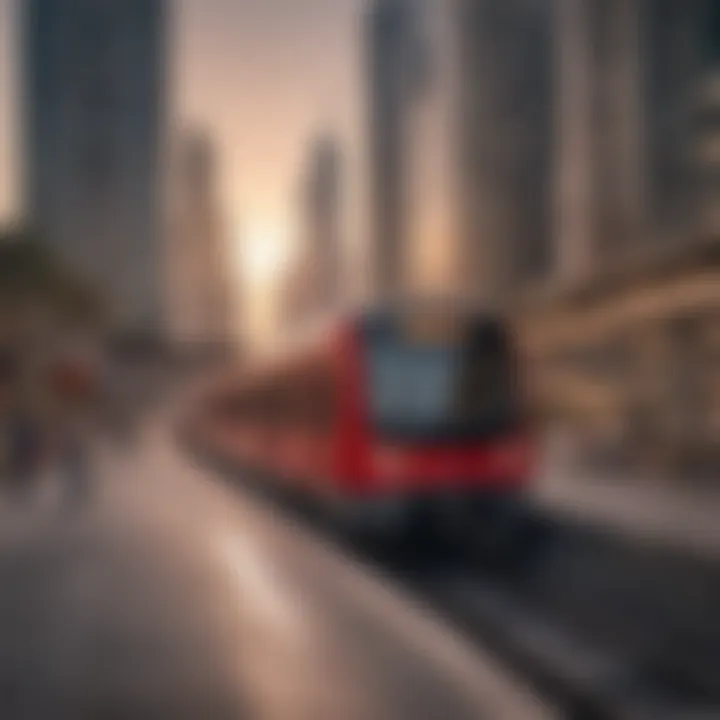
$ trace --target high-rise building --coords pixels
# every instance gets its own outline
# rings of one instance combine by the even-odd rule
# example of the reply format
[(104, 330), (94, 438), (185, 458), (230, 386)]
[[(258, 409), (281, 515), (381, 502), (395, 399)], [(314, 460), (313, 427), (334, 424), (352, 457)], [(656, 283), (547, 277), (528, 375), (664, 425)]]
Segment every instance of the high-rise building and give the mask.
[(170, 231), (167, 243), (167, 312), (171, 339), (180, 344), (214, 345), (226, 342), (231, 334), (232, 305), (229, 249), (226, 245), (217, 195), (215, 154), (209, 137), (201, 131), (191, 131), (182, 138), (175, 157), (170, 208)]
[(407, 240), (407, 214), (406, 210), (408, 187), (407, 146), (409, 117), (416, 81), (414, 10), (417, 4), (409, 0), (375, 0), (367, 18), (366, 31), (367, 53), (367, 79), (369, 90), (370, 165), (369, 169), (373, 276), (373, 292), (379, 297), (392, 296), (401, 291), (404, 283), (403, 272)]
[(319, 309), (329, 309), (337, 306), (341, 299), (342, 287), (342, 215), (341, 160), (340, 152), (334, 139), (329, 136), (319, 137), (313, 146), (308, 171), (305, 182), (305, 222), (307, 246), (310, 253), (312, 273), (314, 277), (312, 285), (315, 299), (313, 304)]
[(461, 90), (458, 64), (456, 15), (452, 10), (454, 4), (441, 0), (427, 0), (421, 5), (416, 3), (414, 19), (415, 47), (414, 52), (415, 72), (414, 95), (407, 109), (408, 115), (405, 131), (407, 185), (405, 211), (406, 248), (403, 259), (405, 266), (405, 287), (414, 295), (443, 294), (457, 287), (460, 245), (458, 234), (459, 186), (458, 157), (456, 143), (458, 123), (458, 95)]
[(552, 8), (550, 3), (533, 0), (456, 0), (456, 14), (460, 77), (457, 156), (461, 179), (460, 231), (462, 240), (463, 289), (468, 296), (489, 305), (502, 304), (524, 284), (541, 278), (548, 272), (553, 261), (553, 244), (551, 227), (552, 169), (552, 126), (555, 96), (552, 53)]
[(388, 156), (400, 177), (393, 176), (402, 194), (391, 207), (398, 212), (404, 247), (401, 259), (412, 276), (413, 291), (452, 294), (490, 305), (504, 302), (520, 285), (548, 273), (552, 260), (551, 183), (553, 96), (551, 34), (553, 9), (546, 3), (533, 0), (426, 0), (412, 4), (413, 14), (405, 16), (409, 35), (404, 56), (406, 86), (395, 85), (394, 129), (398, 136), (391, 150), (379, 155), (375, 190), (381, 201), (388, 199)]
[(695, 120), (697, 125), (698, 135), (694, 153), (696, 157), (694, 178), (699, 197), (698, 232), (703, 237), (720, 237), (720, 66), (716, 71), (709, 74), (697, 95)]
[(686, 235), (698, 210), (698, 187), (695, 158), (698, 134), (705, 135), (705, 122), (699, 116), (708, 117), (708, 104), (712, 103), (712, 75), (718, 71), (718, 32), (718, 4), (713, 0), (657, 0), (647, 4), (645, 19), (647, 39), (648, 73), (647, 87), (648, 117), (647, 129), (648, 145), (648, 205), (653, 224), (653, 240), (675, 239)]
[(341, 153), (334, 138), (328, 134), (317, 138), (311, 146), (307, 166), (300, 177), (299, 208), (299, 233), (294, 263), (287, 276), (284, 291), (284, 321), (289, 325), (307, 322), (317, 315), (338, 308), (345, 299), (343, 278), (342, 175)]
[(165, 139), (167, 24), (165, 0), (24, 0), (23, 5), (23, 77), (25, 147), (24, 161), (26, 213), (45, 241), (106, 294), (106, 302), (119, 329), (155, 333), (161, 328), (161, 251), (163, 188), (163, 144)]
[(708, 237), (720, 237), (720, 4), (714, 3), (708, 26), (708, 42), (706, 47), (707, 71), (697, 94), (695, 121), (698, 138), (697, 148), (696, 179), (700, 197), (699, 234)]
[(686, 482), (692, 475), (716, 477), (718, 468), (717, 419), (720, 415), (717, 318), (720, 305), (720, 269), (715, 261), (720, 225), (720, 6), (716, 0), (556, 0), (557, 162), (557, 231), (562, 279), (549, 294), (533, 294), (516, 308), (525, 350), (532, 359), (539, 394), (555, 405), (555, 415), (570, 417), (590, 455), (612, 456), (638, 470), (675, 474)]
[(569, 278), (578, 280), (627, 257), (666, 242), (688, 237), (697, 208), (695, 117), (712, 66), (713, 16), (717, 2), (707, 0), (555, 0), (558, 98), (557, 149), (558, 186), (556, 223), (562, 273)]

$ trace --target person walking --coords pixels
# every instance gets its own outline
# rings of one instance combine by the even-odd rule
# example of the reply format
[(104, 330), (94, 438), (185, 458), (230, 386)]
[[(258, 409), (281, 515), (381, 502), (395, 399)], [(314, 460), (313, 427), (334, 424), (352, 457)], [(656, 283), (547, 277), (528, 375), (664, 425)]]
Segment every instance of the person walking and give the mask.
[(39, 419), (30, 409), (23, 392), (23, 381), (21, 363), (10, 351), (2, 351), (0, 355), (0, 445), (1, 471), (6, 489), (14, 496), (25, 496), (34, 489), (41, 473), (45, 447), (44, 436)]
[(66, 351), (56, 357), (51, 369), (51, 384), (56, 416), (56, 443), (58, 464), (64, 484), (65, 496), (70, 503), (76, 504), (85, 500), (90, 492), (92, 471), (90, 457), (91, 435), (97, 402), (97, 372), (94, 363), (82, 353)]

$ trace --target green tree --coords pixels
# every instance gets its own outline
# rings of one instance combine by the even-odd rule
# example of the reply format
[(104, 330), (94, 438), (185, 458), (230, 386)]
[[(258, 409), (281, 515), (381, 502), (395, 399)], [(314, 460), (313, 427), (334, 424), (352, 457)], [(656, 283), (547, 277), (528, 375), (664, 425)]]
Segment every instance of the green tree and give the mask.
[(52, 325), (78, 325), (97, 327), (102, 323), (103, 311), (100, 293), (88, 282), (64, 263), (33, 234), (23, 229), (10, 229), (0, 233), (0, 326), (20, 328), (34, 317), (41, 315)]

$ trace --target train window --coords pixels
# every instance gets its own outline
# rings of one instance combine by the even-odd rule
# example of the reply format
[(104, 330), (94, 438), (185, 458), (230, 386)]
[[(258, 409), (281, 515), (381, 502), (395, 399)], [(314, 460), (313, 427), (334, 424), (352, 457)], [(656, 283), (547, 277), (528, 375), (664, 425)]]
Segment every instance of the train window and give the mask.
[(228, 420), (258, 424), (276, 428), (291, 427), (313, 433), (328, 432), (334, 420), (335, 404), (332, 369), (329, 363), (313, 361), (282, 370), (264, 378), (259, 382), (236, 392), (217, 402), (217, 412)]
[(503, 432), (515, 425), (519, 419), (519, 406), (516, 362), (513, 356), (511, 339), (503, 327), (492, 325), (477, 327), (468, 342), (459, 384), (457, 402), (459, 414), (464, 422), (485, 433)]
[(243, 421), (255, 423), (261, 420), (264, 406), (263, 387), (255, 385), (247, 389), (242, 392), (241, 413)]
[(245, 413), (245, 398), (242, 393), (235, 392), (225, 397), (218, 398), (215, 404), (215, 412), (224, 420), (230, 422), (235, 422), (241, 420)]
[(271, 426), (278, 426), (286, 422), (287, 416), (287, 412), (286, 383), (283, 383), (283, 378), (276, 376), (268, 380), (261, 390), (261, 399), (259, 413), (261, 421)]
[(332, 374), (329, 371), (325, 372), (319, 372), (310, 386), (313, 400), (311, 416), (311, 422), (319, 431), (328, 432), (331, 430), (335, 420), (335, 397)]
[(292, 371), (288, 371), (277, 376), (273, 383), (276, 394), (276, 404), (277, 422), (285, 426), (290, 425), (296, 425), (298, 421), (298, 398), (296, 374)]
[(517, 421), (519, 411), (515, 385), (515, 371), (510, 339), (501, 323), (478, 321), (467, 325), (462, 343), (452, 334), (447, 342), (417, 342), (392, 328), (369, 328), (366, 344), (371, 422), (383, 434), (405, 439), (456, 439), (469, 436), (478, 437), (508, 431)]
[(332, 369), (327, 363), (313, 365), (304, 369), (299, 375), (297, 386), (300, 395), (299, 404), (304, 422), (310, 431), (324, 433), (330, 430), (334, 421), (335, 409), (335, 396), (332, 373)]

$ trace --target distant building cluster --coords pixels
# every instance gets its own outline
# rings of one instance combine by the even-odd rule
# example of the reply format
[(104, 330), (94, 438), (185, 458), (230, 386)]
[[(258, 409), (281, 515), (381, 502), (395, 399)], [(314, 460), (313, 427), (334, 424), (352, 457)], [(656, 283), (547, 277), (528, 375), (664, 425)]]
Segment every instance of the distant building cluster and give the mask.
[[(372, 296), (381, 300), (407, 295), (442, 293), (506, 312), (516, 319), (544, 410), (602, 437), (608, 454), (665, 466), (720, 466), (720, 322), (720, 7), (717, 0), (369, 0), (363, 29), (368, 130), (367, 169)], [(24, 180), (27, 218), (43, 239), (107, 296), (115, 329), (166, 336), (181, 344), (218, 343), (230, 333), (232, 317), (227, 239), (218, 205), (214, 145), (202, 131), (177, 137), (168, 98), (168, 3), (161, 0), (25, 0), (23, 7)], [(295, 325), (345, 301), (345, 172), (339, 140), (329, 131), (312, 142), (301, 174), (296, 262), (289, 272), (282, 300), (287, 321)]]
[(518, 279), (543, 274), (550, 262), (551, 189), (549, 181), (553, 140), (551, 8), (549, 3), (426, 0), (423, 4), (400, 0), (376, 0), (368, 15), (367, 32), (369, 94), (372, 238), (375, 269), (374, 292), (381, 297), (440, 290), (492, 304)]
[[(184, 224), (166, 216), (172, 123), (168, 96), (169, 14), (166, 0), (82, 2), (75, 0), (28, 0), (22, 4), (23, 42), (22, 46), (25, 209), (27, 220), (41, 238), (101, 291), (111, 314), (112, 329), (122, 334), (168, 337), (178, 328), (177, 314), (186, 315), (189, 328), (181, 328), (180, 336), (212, 340), (225, 333), (229, 301), (221, 260), (209, 260), (221, 256), (221, 231), (211, 193), (209, 158), (198, 157), (206, 151), (191, 148), (188, 172), (184, 205), (169, 199), (176, 209), (182, 205)], [(177, 263), (196, 270), (185, 273), (168, 268), (168, 252), (186, 254)], [(182, 225), (185, 238), (168, 238), (169, 226), (176, 230)], [(183, 288), (168, 287), (167, 279), (182, 283)]]
[(298, 217), (298, 230), (295, 262), (289, 271), (283, 299), (283, 310), (284, 322), (291, 325), (303, 324), (324, 313), (338, 308), (345, 298), (343, 284), (343, 188), (342, 177), (343, 167), (340, 149), (336, 140), (328, 133), (316, 138), (311, 145), (307, 162), (300, 179)]
[(167, 313), (168, 335), (175, 343), (183, 345), (220, 345), (228, 339), (231, 329), (230, 284), (232, 280), (228, 269), (231, 264), (218, 202), (215, 153), (210, 138), (202, 132), (192, 131), (178, 139), (171, 168), (169, 228), (166, 251), (166, 285), (168, 293)]
[(658, 467), (720, 467), (720, 266), (720, 6), (712, 0), (373, 0), (365, 26), (369, 112), (369, 171), (375, 296), (380, 297), (439, 291), (508, 312), (517, 319), (547, 411), (571, 417), (571, 425), (604, 438), (606, 455)]
[[(366, 33), (370, 129), (370, 183), (376, 289), (379, 294), (405, 292), (416, 284), (413, 259), (435, 243), (434, 258), (445, 252), (454, 255), (443, 283), (462, 295), (502, 306), (521, 289), (558, 276), (575, 282), (643, 247), (688, 240), (688, 233), (699, 233), (699, 204), (716, 201), (711, 155), (717, 154), (710, 126), (717, 117), (718, 9), (713, 0), (503, 0), (424, 0), (375, 0), (368, 14)], [(697, 143), (705, 137), (702, 161)]]

